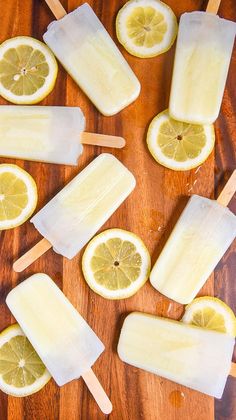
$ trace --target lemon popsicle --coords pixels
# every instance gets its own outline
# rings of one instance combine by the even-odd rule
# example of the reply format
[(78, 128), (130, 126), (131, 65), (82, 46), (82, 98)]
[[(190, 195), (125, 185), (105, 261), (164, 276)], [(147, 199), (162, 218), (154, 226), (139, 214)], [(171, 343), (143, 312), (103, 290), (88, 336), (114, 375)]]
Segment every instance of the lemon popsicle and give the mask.
[(93, 161), (67, 185), (44, 207), (30, 220), (45, 239), (14, 263), (14, 270), (21, 271), (29, 265), (52, 246), (55, 251), (70, 259), (74, 257), (108, 219), (113, 213), (117, 209), (133, 190), (136, 182), (134, 177), (131, 173), (120, 161), (110, 154), (101, 154)]
[(194, 12), (190, 13), (185, 13), (181, 16), (178, 35), (172, 81), (169, 107), (170, 115), (177, 120), (187, 122), (199, 124), (209, 124), (214, 122), (218, 116), (220, 109), (227, 77), (236, 31), (236, 24), (231, 21), (223, 19), (218, 16), (211, 13), (201, 12)]
[(138, 97), (140, 90), (140, 83), (106, 30), (90, 6), (86, 3), (58, 20), (51, 23), (43, 37), (45, 41), (71, 76), (103, 115), (114, 115), (131, 103)]
[(118, 346), (118, 353), (121, 360), (129, 364), (153, 373), (177, 383), (217, 398), (221, 398), (231, 367), (231, 362), (234, 346), (234, 338), (226, 334), (189, 325), (184, 324), (180, 322), (136, 312), (129, 315), (125, 320), (122, 328)]
[(104, 350), (103, 344), (86, 322), (51, 279), (45, 274), (40, 273), (32, 276), (20, 284), (9, 293), (6, 300), (7, 304), (17, 321), (55, 380), (57, 384), (61, 386), (74, 379), (78, 378), (84, 373), (90, 369), (100, 355)]
[(170, 298), (182, 304), (186, 304), (192, 301), (206, 281), (209, 276), (236, 236), (236, 216), (227, 208), (215, 201), (195, 195), (193, 195), (190, 199), (187, 205), (174, 228), (151, 272), (150, 279), (152, 285), (160, 292)]
[(80, 137), (85, 128), (85, 118), (80, 108), (76, 107), (22, 106), (0, 106), (0, 156), (17, 158), (61, 164), (76, 165), (77, 161), (83, 150), (83, 147), (80, 141)]
[(79, 107), (41, 106), (0, 106), (0, 156), (53, 163), (58, 164), (77, 165), (79, 158), (83, 151), (82, 143), (119, 148), (124, 146), (125, 142), (121, 137), (84, 132), (85, 126), (85, 119), (84, 115)]
[(101, 354), (104, 350), (103, 344), (80, 314), (73, 306), (49, 276), (45, 274), (39, 273), (30, 277), (21, 283), (10, 292), (6, 299), (6, 303), (32, 345), (40, 356), (45, 365), (58, 385), (61, 386), (69, 382), (82, 376), (103, 411), (109, 413), (112, 408), (111, 404), (91, 368)]

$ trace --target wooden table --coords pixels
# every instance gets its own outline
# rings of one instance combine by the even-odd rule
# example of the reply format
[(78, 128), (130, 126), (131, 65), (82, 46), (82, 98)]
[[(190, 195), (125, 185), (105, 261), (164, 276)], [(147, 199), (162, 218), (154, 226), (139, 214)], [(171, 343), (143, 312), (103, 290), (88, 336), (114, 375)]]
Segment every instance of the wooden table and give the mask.
[[(215, 151), (199, 169), (181, 173), (166, 169), (155, 162), (147, 150), (145, 139), (148, 125), (156, 114), (167, 108), (174, 53), (174, 47), (168, 52), (156, 58), (144, 60), (132, 57), (119, 46), (141, 82), (143, 91), (136, 102), (116, 116), (108, 118), (100, 114), (60, 66), (55, 89), (44, 101), (43, 105), (56, 105), (81, 106), (87, 118), (87, 130), (91, 131), (125, 136), (127, 143), (126, 149), (112, 152), (136, 175), (137, 186), (134, 192), (102, 228), (120, 227), (132, 231), (141, 236), (149, 249), (154, 262), (162, 248), (185, 204), (188, 196), (194, 193), (213, 198), (218, 193), (235, 166), (235, 147), (236, 117), (234, 111), (236, 104), (236, 53), (232, 60), (221, 113), (216, 125), (217, 141)], [(18, 275), (12, 271), (12, 261), (37, 242), (39, 235), (32, 225), (28, 222), (13, 230), (1, 232), (0, 243), (1, 284), (0, 291), (0, 329), (7, 327), (13, 320), (5, 304), (5, 297), (12, 287), (33, 273), (44, 272), (51, 276), (104, 342), (106, 350), (96, 363), (94, 369), (112, 400), (114, 409), (110, 416), (111, 420), (202, 420), (223, 419), (232, 420), (236, 418), (236, 382), (229, 378), (222, 401), (215, 401), (209, 397), (148, 373), (122, 363), (117, 356), (116, 349), (120, 329), (125, 316), (130, 312), (136, 310), (178, 319), (183, 311), (183, 306), (166, 299), (151, 287), (149, 282), (133, 297), (126, 300), (116, 301), (105, 300), (89, 289), (81, 274), (81, 253), (71, 261), (64, 259), (50, 250), (26, 271)], [(52, 379), (43, 390), (33, 396), (22, 399), (10, 397), (0, 392), (0, 420), (91, 420), (104, 418), (81, 380), (75, 381), (59, 389)], [(29, 35), (41, 40), (47, 26), (53, 17), (43, 0), (5, 0), (0, 6), (1, 42), (8, 38), (20, 35)], [(104, 150), (100, 148), (86, 146), (78, 167), (69, 167), (2, 159), (1, 162), (13, 162), (27, 170), (35, 179), (39, 188), (39, 209), (92, 159)], [(234, 310), (236, 293), (235, 278), (235, 243), (228, 251), (199, 295), (214, 295), (224, 299)], [(89, 2), (115, 41), (115, 16), (125, 0), (93, 0)], [(198, 0), (165, 0), (177, 16), (186, 11), (204, 10), (207, 2)], [(221, 0), (220, 16), (236, 21), (236, 0)], [(64, 0), (63, 5), (69, 12), (79, 5), (78, 0)], [(236, 212), (236, 199), (230, 205)], [(6, 102), (1, 98), (1, 105)]]

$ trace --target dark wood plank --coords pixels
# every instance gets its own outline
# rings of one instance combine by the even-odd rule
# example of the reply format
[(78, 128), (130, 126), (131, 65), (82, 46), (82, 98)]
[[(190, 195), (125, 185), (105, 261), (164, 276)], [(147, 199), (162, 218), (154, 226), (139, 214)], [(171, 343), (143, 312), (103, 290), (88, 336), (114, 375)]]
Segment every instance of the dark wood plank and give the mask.
[[(174, 46), (168, 53), (152, 59), (142, 60), (131, 56), (119, 45), (122, 52), (136, 73), (142, 84), (142, 92), (136, 102), (116, 116), (108, 118), (102, 117), (60, 65), (58, 78), (54, 91), (42, 102), (47, 105), (80, 106), (86, 116), (88, 131), (123, 135), (128, 143), (124, 150), (117, 150), (113, 153), (130, 168), (137, 178), (137, 188), (105, 225), (102, 230), (113, 227), (118, 227), (133, 231), (142, 237), (149, 249), (154, 262), (160, 252), (185, 204), (189, 195), (195, 193), (210, 197), (217, 195), (227, 176), (235, 166), (235, 142), (233, 137), (236, 126), (236, 120), (233, 108), (236, 103), (235, 78), (236, 56), (233, 57), (221, 114), (216, 126), (217, 139), (216, 158), (212, 155), (199, 169), (181, 173), (173, 172), (157, 164), (148, 153), (145, 141), (147, 126), (154, 116), (168, 107), (169, 92), (174, 54)], [(0, 328), (7, 326), (12, 320), (4, 302), (10, 288), (34, 272), (46, 272), (52, 277), (104, 342), (106, 350), (97, 362), (94, 369), (112, 400), (114, 409), (110, 416), (111, 420), (154, 420), (158, 419), (173, 420), (204, 420), (223, 419), (232, 420), (236, 417), (235, 384), (229, 379), (223, 399), (214, 404), (213, 399), (122, 363), (117, 356), (116, 350), (120, 329), (125, 316), (134, 309), (178, 319), (183, 311), (183, 306), (170, 301), (155, 291), (148, 282), (133, 298), (116, 302), (105, 300), (92, 292), (87, 286), (81, 272), (81, 254), (69, 261), (50, 251), (20, 276), (12, 272), (11, 266), (12, 256), (18, 256), (38, 240), (39, 235), (28, 221), (20, 228), (0, 233), (1, 282), (0, 293)], [(84, 384), (80, 379), (59, 389), (52, 380), (39, 394), (23, 399), (9, 398), (0, 391), (0, 420), (67, 420), (104, 419)], [(19, 35), (30, 35), (42, 40), (42, 36), (53, 17), (43, 0), (6, 0), (0, 11), (1, 32), (0, 41)], [(84, 166), (105, 149), (86, 146), (77, 168), (1, 159), (1, 163), (7, 161), (15, 163), (29, 171), (34, 177), (39, 187), (38, 209)], [(234, 307), (236, 289), (234, 283), (235, 247), (231, 248), (216, 269), (215, 294)], [(101, 0), (90, 0), (89, 2), (115, 40), (115, 16), (120, 7), (124, 4), (124, 0), (115, 0), (108, 2)], [(166, 0), (178, 17), (185, 11), (203, 10), (207, 2), (199, 0)], [(222, 0), (220, 15), (236, 21), (235, 0)], [(201, 291), (201, 295), (214, 294), (213, 274)], [(77, 0), (62, 1), (64, 6), (69, 12), (79, 5)], [(236, 211), (236, 205), (234, 201), (231, 206)], [(0, 104), (7, 103), (1, 98)]]
[[(215, 191), (216, 197), (220, 193), (221, 189), (236, 166), (236, 145), (235, 141), (236, 119), (235, 113), (236, 95), (235, 73), (236, 69), (236, 50), (234, 49), (228, 78), (221, 111), (222, 111), (216, 124), (217, 137), (217, 141), (215, 153)], [(235, 282), (236, 262), (236, 243), (234, 242), (216, 268), (215, 273), (215, 295), (223, 300), (236, 312), (236, 286)], [(224, 398), (215, 401), (215, 420), (232, 419), (236, 418), (236, 392), (235, 379), (229, 377), (223, 397)], [(228, 4), (222, 2), (220, 13), (221, 15), (230, 19), (236, 22), (236, 7), (235, 2), (231, 0)], [(236, 214), (236, 200), (234, 196), (229, 207)], [(236, 351), (234, 354), (234, 360), (236, 360)]]

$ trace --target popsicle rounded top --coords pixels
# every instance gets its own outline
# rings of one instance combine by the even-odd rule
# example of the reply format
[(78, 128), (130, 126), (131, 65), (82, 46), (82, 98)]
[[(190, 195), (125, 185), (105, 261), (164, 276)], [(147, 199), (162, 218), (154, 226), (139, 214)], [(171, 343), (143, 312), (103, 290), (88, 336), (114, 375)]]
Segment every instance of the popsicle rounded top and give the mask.
[(109, 116), (116, 114), (135, 100), (138, 96), (140, 92), (140, 83), (110, 36), (90, 6), (85, 3), (59, 20), (51, 23), (43, 37), (45, 41), (65, 68), (102, 114)]

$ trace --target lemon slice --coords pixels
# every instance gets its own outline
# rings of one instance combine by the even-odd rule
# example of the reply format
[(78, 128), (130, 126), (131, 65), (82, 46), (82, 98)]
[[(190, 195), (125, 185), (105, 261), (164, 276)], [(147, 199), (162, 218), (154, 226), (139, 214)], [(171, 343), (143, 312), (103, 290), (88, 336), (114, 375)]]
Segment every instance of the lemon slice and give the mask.
[(35, 209), (37, 202), (37, 188), (34, 179), (25, 171), (16, 165), (6, 164), (1, 164), (0, 167), (0, 230), (3, 230), (13, 228), (22, 224), (29, 218)]
[(129, 53), (135, 56), (143, 58), (147, 58), (156, 56), (168, 50), (174, 42), (177, 34), (177, 22), (176, 17), (170, 7), (158, 0), (129, 0), (118, 13), (116, 21), (116, 29), (117, 37), (119, 41)]
[(16, 104), (32, 104), (40, 102), (43, 99), (52, 91), (56, 80), (58, 68), (57, 63), (54, 56), (48, 47), (41, 42), (33, 38), (25, 36), (21, 36), (7, 40), (0, 45), (0, 95), (9, 101)]
[(45, 386), (51, 377), (45, 366), (17, 323), (1, 332), (0, 337), (0, 389), (7, 394), (19, 397), (30, 395), (38, 391)]
[(184, 323), (190, 324), (204, 328), (221, 332), (226, 333), (234, 337), (236, 336), (236, 319), (234, 314), (230, 307), (218, 298), (210, 297), (201, 297), (193, 300), (190, 304), (186, 306), (184, 315), (182, 319)]
[(170, 117), (167, 109), (165, 111), (157, 115), (152, 121), (149, 127), (147, 135), (147, 144), (150, 152), (156, 161), (166, 167), (174, 170), (181, 171), (188, 170), (196, 167), (203, 163), (209, 156), (213, 149), (215, 141), (214, 125), (198, 125), (181, 122), (175, 120)]
[(82, 261), (82, 268), (85, 279), (89, 286), (97, 293), (107, 299), (119, 299), (126, 298), (135, 294), (147, 280), (150, 272), (150, 256), (144, 244), (140, 238), (133, 233), (120, 229), (109, 229), (98, 235), (90, 241), (84, 253)]

